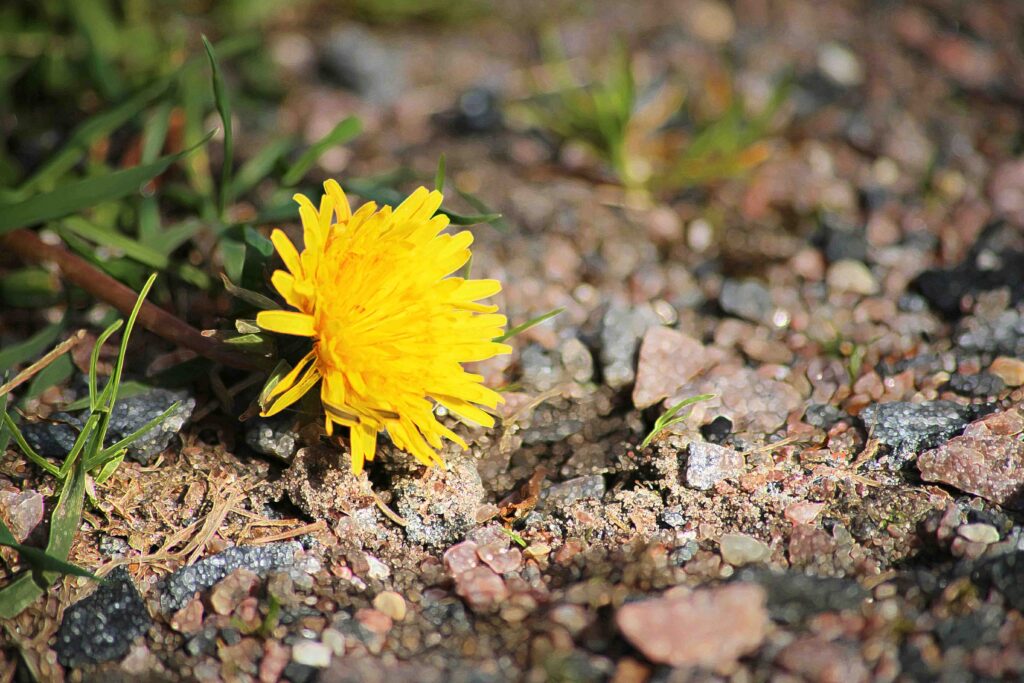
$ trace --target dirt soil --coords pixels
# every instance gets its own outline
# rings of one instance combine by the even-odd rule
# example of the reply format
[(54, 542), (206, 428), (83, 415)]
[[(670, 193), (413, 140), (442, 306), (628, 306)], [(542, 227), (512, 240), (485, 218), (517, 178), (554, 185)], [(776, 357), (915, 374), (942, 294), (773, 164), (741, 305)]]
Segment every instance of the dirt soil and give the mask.
[[(456, 427), (472, 447), (446, 452), (447, 470), (426, 470), (385, 442), (367, 474), (352, 476), (345, 447), (288, 418), (266, 423), (267, 455), (251, 420), (241, 424), (206, 389), (196, 388), (193, 415), (158, 457), (126, 464), (94, 493), (70, 559), (110, 578), (83, 609), (72, 606), (98, 589), (89, 579), (66, 578), (8, 628), (7, 672), (30, 671), (42, 680), (357, 681), (998, 681), (1024, 678), (1024, 163), (1024, 5), (1013, 0), (892, 2), (738, 0), (733, 3), (597, 3), (560, 21), (569, 54), (597, 58), (617, 33), (634, 46), (643, 73), (683, 73), (699, 95), (706, 75), (733, 68), (736, 86), (754, 102), (787, 69), (793, 83), (766, 161), (746, 176), (650, 199), (625, 191), (584, 155), (467, 107), (462, 94), (482, 86), (507, 101), (526, 93), (528, 71), (538, 64), (533, 14), (513, 8), (465, 26), (374, 30), (372, 38), (399, 67), (367, 94), (342, 90), (316, 66), (332, 36), (328, 27), (286, 26), (270, 38), (272, 52), (293, 71), (276, 125), (316, 138), (344, 115), (359, 114), (368, 128), (349, 154), (326, 159), (341, 180), (407, 165), (429, 177), (443, 151), (452, 183), (504, 214), (500, 226), (475, 226), (473, 274), (503, 281), (499, 303), (514, 324), (560, 306), (564, 313), (514, 339), (515, 353), (479, 367), (492, 386), (506, 386), (499, 427), (489, 431)], [(29, 491), (47, 497), (55, 486), (10, 449), (0, 463), (0, 508)], [(641, 449), (639, 445), (665, 408), (702, 392), (715, 395)], [(138, 368), (166, 348), (140, 334)]]

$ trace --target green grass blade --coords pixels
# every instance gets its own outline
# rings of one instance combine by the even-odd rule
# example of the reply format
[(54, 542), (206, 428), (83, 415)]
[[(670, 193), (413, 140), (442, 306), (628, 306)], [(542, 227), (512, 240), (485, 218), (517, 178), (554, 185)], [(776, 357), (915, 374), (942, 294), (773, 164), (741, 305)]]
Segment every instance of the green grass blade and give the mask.
[(225, 288), (228, 293), (237, 298), (253, 306), (262, 310), (272, 310), (282, 308), (279, 304), (272, 299), (258, 292), (240, 287), (231, 282), (227, 275), (222, 273), (221, 278)]
[(122, 451), (113, 458), (104, 464), (99, 473), (95, 474), (94, 481), (98, 484), (104, 484), (123, 462), (125, 457), (126, 451)]
[(97, 412), (91, 414), (82, 429), (60, 468), (57, 476), (61, 481), (66, 477), (71, 467), (89, 441), (101, 420), (101, 413)]
[(239, 168), (232, 181), (229, 197), (233, 199), (242, 196), (271, 174), (274, 168), (287, 153), (295, 147), (295, 140), (292, 136), (271, 141)]
[(560, 307), (525, 322), (509, 330), (502, 335), (494, 339), (495, 342), (504, 342), (564, 312), (565, 308)]
[(8, 432), (13, 438), (15, 442), (25, 457), (45, 471), (54, 476), (58, 475), (60, 469), (35, 452), (27, 442), (22, 433), (4, 407), (0, 411), (0, 418)]
[(41, 356), (45, 349), (53, 346), (65, 324), (61, 321), (49, 325), (25, 341), (12, 345), (0, 351), (0, 377), (15, 366), (24, 363), (33, 358)]
[(297, 184), (322, 155), (326, 151), (332, 147), (346, 143), (360, 133), (362, 128), (360, 120), (355, 117), (348, 117), (336, 125), (333, 130), (309, 147), (299, 158), (296, 162), (285, 174), (282, 180), (282, 185), (289, 186)]
[(673, 405), (660, 416), (656, 420), (651, 432), (644, 439), (640, 445), (641, 449), (646, 448), (660, 432), (672, 425), (684, 421), (689, 414), (679, 415), (682, 410), (699, 402), (709, 400), (716, 396), (713, 394), (701, 394), (683, 400)]
[(95, 244), (108, 247), (122, 252), (126, 256), (152, 268), (165, 271), (170, 265), (170, 261), (167, 256), (144, 244), (121, 233), (101, 227), (79, 216), (71, 216), (63, 221), (62, 227)]
[(70, 355), (66, 354), (59, 357), (37, 374), (30, 383), (22, 397), (20, 405), (24, 406), (27, 401), (38, 396), (47, 389), (63, 382), (72, 376), (74, 368)]
[(212, 137), (212, 132), (197, 145), (182, 152), (164, 157), (155, 162), (78, 181), (68, 183), (56, 190), (39, 194), (20, 202), (0, 206), (0, 234), (19, 228), (43, 223), (69, 215), (103, 202), (120, 198), (138, 191), (142, 184), (164, 172), (171, 164), (203, 145)]
[(224, 128), (223, 159), (221, 178), (217, 199), (219, 215), (223, 216), (225, 208), (230, 199), (228, 195), (230, 191), (233, 159), (233, 134), (231, 118), (231, 104), (223, 79), (213, 46), (203, 34), (202, 39), (210, 63), (213, 92), (216, 107)]
[[(154, 272), (148, 278), (139, 295), (126, 324), (122, 337), (118, 355), (111, 378), (105, 390), (110, 389), (109, 402), (105, 403), (101, 402), (100, 409), (109, 412), (112, 408), (119, 392), (118, 390), (121, 379), (128, 342), (136, 320), (143, 303), (154, 283), (157, 276)], [(105, 428), (100, 436), (101, 445), (105, 435)]]
[(438, 165), (434, 181), (435, 190), (443, 193), (445, 183), (446, 169), (446, 158), (444, 154), (441, 154), (438, 161)]
[(123, 324), (123, 320), (119, 319), (104, 330), (99, 336), (93, 347), (90, 358), (88, 377), (89, 396), (87, 405), (92, 412), (98, 410), (97, 381), (97, 368), (101, 351), (103, 346), (106, 342)]

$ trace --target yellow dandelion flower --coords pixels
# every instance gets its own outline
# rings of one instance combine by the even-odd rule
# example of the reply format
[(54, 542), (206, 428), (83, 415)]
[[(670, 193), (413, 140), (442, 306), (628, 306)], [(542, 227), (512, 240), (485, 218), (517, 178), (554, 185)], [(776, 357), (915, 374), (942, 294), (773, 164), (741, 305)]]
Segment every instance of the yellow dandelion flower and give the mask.
[(328, 435), (338, 425), (349, 428), (353, 471), (361, 473), (364, 461), (374, 459), (377, 434), (384, 429), (396, 445), (427, 465), (444, 464), (437, 452), (444, 437), (466, 448), (464, 441), (434, 417), (435, 403), (472, 422), (493, 427), (493, 417), (478, 406), (495, 407), (502, 399), (498, 393), (482, 385), (483, 377), (465, 371), (461, 363), (484, 360), (511, 351), (509, 346), (493, 341), (503, 333), (507, 319), (493, 306), (478, 302), (501, 291), (499, 281), (449, 277), (469, 261), (472, 233), (442, 234), (449, 222), (445, 215), (434, 215), (442, 203), (442, 194), (420, 187), (395, 209), (369, 202), (353, 213), (341, 186), (329, 179), (318, 209), (305, 195), (295, 194), (303, 226), (304, 248), (301, 254), (281, 230), (275, 229), (270, 236), (288, 271), (274, 271), (271, 283), (294, 310), (261, 311), (256, 322), (265, 330), (313, 338), (313, 349), (266, 395), (261, 416), (276, 414), (319, 384)]

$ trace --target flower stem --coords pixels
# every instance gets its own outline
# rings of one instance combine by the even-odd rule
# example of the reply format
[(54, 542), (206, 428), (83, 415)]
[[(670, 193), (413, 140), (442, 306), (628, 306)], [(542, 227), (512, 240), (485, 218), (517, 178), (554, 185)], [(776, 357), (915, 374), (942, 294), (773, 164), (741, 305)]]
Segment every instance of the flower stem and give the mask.
[[(27, 260), (34, 262), (51, 262), (57, 265), (64, 278), (111, 305), (126, 315), (130, 314), (137, 300), (137, 294), (133, 290), (61, 246), (45, 243), (31, 230), (19, 229), (0, 236), (0, 244)], [(250, 356), (233, 350), (218, 340), (205, 336), (198, 330), (177, 317), (152, 303), (145, 301), (139, 313), (138, 321), (145, 329), (175, 344), (189, 349), (218, 363), (232, 367), (250, 370), (262, 369), (260, 363)]]

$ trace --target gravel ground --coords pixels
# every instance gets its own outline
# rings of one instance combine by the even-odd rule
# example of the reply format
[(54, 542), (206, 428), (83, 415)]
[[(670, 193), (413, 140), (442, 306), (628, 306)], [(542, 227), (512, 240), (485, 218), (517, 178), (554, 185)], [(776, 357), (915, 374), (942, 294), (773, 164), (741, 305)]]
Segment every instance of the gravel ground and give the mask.
[[(353, 111), (369, 128), (338, 175), (367, 175), (403, 162), (428, 174), (443, 150), (452, 181), (503, 213), (503, 228), (475, 227), (474, 274), (504, 281), (501, 304), (514, 324), (559, 306), (566, 312), (515, 339), (516, 353), (478, 368), (494, 386), (509, 386), (496, 430), (462, 430), (471, 449), (445, 453), (449, 469), (426, 471), (385, 444), (368, 475), (352, 476), (345, 452), (308, 438), (289, 420), (238, 423), (200, 408), (165, 451), (140, 453), (99, 490), (70, 559), (109, 575), (105, 585), (70, 578), (18, 619), (16, 646), (28, 669), (43, 680), (415, 681), (998, 681), (1024, 678), (1024, 130), (1024, 5), (1014, 1), (889, 3), (828, 0), (812, 3), (599, 3), (562, 21), (571, 54), (598, 56), (617, 32), (634, 44), (646, 71), (682, 73), (700, 94), (701, 75), (734, 65), (736, 86), (755, 102), (784, 69), (794, 81), (766, 161), (745, 177), (645, 199), (605, 181), (588, 159), (539, 135), (501, 124), (495, 103), (523, 94), (525, 70), (538, 62), (530, 23), (480, 19), (471, 30), (281, 30), (272, 51), (294, 71), (280, 119), (312, 137)], [(10, 451), (0, 466), (0, 509), (19, 538), (32, 535), (52, 488)], [(657, 415), (680, 400), (706, 393), (715, 395), (641, 449)]]

